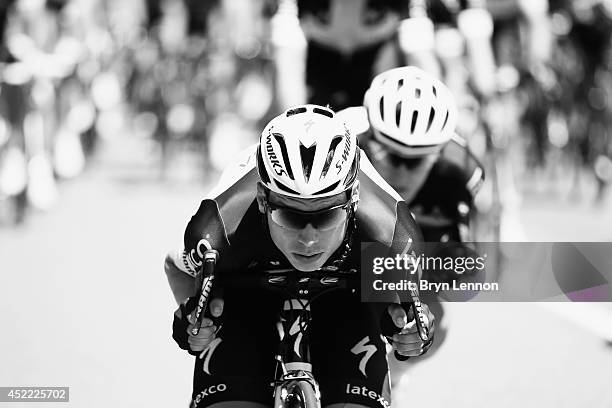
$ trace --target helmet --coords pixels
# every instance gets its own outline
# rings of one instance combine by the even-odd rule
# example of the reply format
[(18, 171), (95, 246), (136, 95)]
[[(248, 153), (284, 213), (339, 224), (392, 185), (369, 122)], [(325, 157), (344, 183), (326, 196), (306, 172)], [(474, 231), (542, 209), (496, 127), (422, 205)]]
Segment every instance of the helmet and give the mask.
[(375, 77), (365, 95), (364, 105), (367, 109), (374, 139), (385, 145), (395, 153), (401, 156), (412, 157), (436, 153), (450, 140), (454, 133), (457, 119), (457, 108), (453, 96), (450, 91), (442, 82), (419, 68), (410, 66), (392, 69), (382, 73)]
[(359, 151), (356, 137), (330, 108), (314, 105), (301, 105), (289, 109), (270, 121), (262, 133), (257, 153), (257, 168), (262, 183), (270, 190), (286, 196), (304, 198), (315, 198), (331, 196), (350, 189), (356, 179), (359, 168)]

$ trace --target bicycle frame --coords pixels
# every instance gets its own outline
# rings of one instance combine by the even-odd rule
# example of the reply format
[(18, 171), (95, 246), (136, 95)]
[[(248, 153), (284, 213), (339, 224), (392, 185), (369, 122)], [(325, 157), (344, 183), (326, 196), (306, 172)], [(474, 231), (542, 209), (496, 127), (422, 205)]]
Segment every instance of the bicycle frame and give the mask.
[(307, 299), (292, 298), (285, 301), (277, 325), (280, 337), (279, 350), (275, 358), (277, 362), (274, 385), (274, 408), (293, 406), (296, 402), (307, 408), (321, 407), (319, 386), (312, 373), (312, 366), (310, 362), (309, 329), (312, 318), (309, 305)]

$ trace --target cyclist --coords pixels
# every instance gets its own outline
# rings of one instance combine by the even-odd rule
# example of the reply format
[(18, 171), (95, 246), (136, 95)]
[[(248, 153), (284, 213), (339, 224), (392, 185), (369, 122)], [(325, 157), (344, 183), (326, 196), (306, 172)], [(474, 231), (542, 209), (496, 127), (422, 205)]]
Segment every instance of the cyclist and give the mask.
[[(475, 195), (484, 180), (484, 170), (468, 148), (466, 142), (454, 133), (457, 116), (457, 108), (450, 90), (440, 81), (417, 67), (400, 67), (385, 72), (375, 77), (364, 98), (365, 111), (361, 109), (348, 109), (342, 112), (360, 134), (360, 142), (375, 168), (406, 201), (427, 243), (444, 242), (441, 246), (430, 244), (426, 250), (431, 255), (446, 257), (466, 256), (469, 249), (464, 244), (473, 241), (470, 223)], [(437, 346), (443, 343), (447, 329), (442, 325), (444, 310), (436, 294), (423, 292), (422, 296), (435, 314), (438, 324)], [(459, 278), (453, 271), (424, 271), (424, 278), (429, 281), (446, 282)]]
[(452, 94), (442, 82), (417, 67), (401, 67), (384, 72), (374, 79), (364, 98), (370, 128), (361, 139), (362, 146), (376, 169), (406, 201), (422, 231), (426, 242), (450, 241), (469, 242), (469, 223), (474, 197), (484, 180), (484, 171), (461, 137), (454, 133), (457, 116), (457, 109)]
[[(186, 332), (194, 325), (187, 305), (194, 302), (193, 279), (202, 260), (202, 252), (211, 246), (220, 252), (216, 270), (230, 277), (256, 270), (294, 268), (301, 271), (358, 269), (360, 242), (379, 242), (396, 254), (417, 248), (421, 237), (405, 203), (375, 171), (358, 146), (356, 137), (331, 109), (314, 105), (303, 105), (290, 109), (273, 119), (262, 132), (260, 143), (249, 150), (236, 166), (221, 177), (219, 184), (202, 203), (186, 228), (183, 251), (166, 258), (165, 270), (177, 302), (192, 296), (191, 302), (183, 302), (174, 315), (173, 336), (181, 348), (197, 355), (194, 373), (193, 406), (237, 406), (252, 407), (269, 406), (271, 399), (269, 380), (274, 370), (274, 345), (278, 343), (275, 333), (277, 301), (273, 296), (263, 295), (256, 289), (246, 290), (225, 285), (223, 299), (214, 299), (210, 305), (213, 316), (223, 313), (224, 323), (220, 332), (210, 319), (205, 319), (197, 337)], [(390, 405), (388, 369), (385, 344), (381, 339), (380, 318), (392, 321), (400, 332), (392, 338), (393, 349), (406, 356), (417, 356), (426, 352), (432, 342), (423, 343), (407, 321), (407, 314), (400, 305), (361, 303), (357, 295), (338, 291), (320, 297), (312, 306), (313, 325), (311, 337), (313, 372), (321, 387), (324, 407), (377, 407)], [(432, 330), (434, 317), (426, 307), (427, 326)]]
[(374, 75), (387, 69), (402, 65), (407, 61), (434, 72), (440, 69), (433, 53), (434, 27), (427, 15), (428, 6), (424, 0), (319, 0), (315, 1), (297, 0), (293, 10), (283, 5), (292, 1), (282, 1), (273, 25), (273, 42), (276, 48), (279, 102), (282, 107), (306, 101), (321, 104), (329, 104), (336, 110), (359, 104), (365, 91)]

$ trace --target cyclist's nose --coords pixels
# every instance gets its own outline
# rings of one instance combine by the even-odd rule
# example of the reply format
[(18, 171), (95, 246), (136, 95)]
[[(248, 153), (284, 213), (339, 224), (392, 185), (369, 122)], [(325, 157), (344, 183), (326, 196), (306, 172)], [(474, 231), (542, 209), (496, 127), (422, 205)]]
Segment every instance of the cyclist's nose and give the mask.
[(308, 223), (298, 234), (298, 242), (308, 248), (312, 247), (315, 244), (319, 241), (319, 233), (317, 229), (313, 227), (312, 223)]

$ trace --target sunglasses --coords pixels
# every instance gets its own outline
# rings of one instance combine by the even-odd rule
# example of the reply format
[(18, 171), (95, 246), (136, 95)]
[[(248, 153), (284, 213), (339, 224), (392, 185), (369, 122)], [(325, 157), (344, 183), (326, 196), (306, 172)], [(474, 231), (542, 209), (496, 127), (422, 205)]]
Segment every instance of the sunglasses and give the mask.
[(277, 225), (283, 228), (293, 230), (299, 230), (304, 229), (309, 223), (316, 229), (321, 231), (334, 229), (340, 224), (348, 219), (349, 209), (352, 201), (348, 201), (347, 203), (316, 211), (311, 212), (301, 211), (285, 207), (278, 206), (268, 203), (266, 207), (271, 216), (272, 221)]

